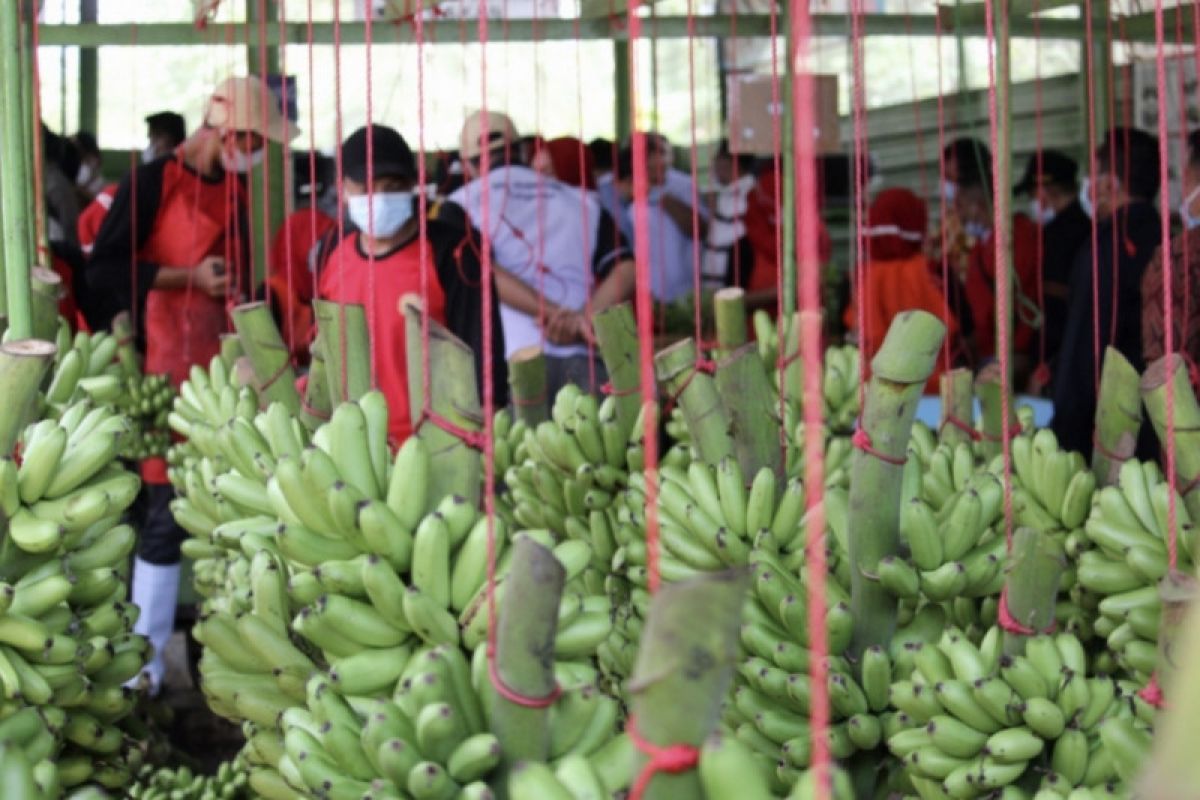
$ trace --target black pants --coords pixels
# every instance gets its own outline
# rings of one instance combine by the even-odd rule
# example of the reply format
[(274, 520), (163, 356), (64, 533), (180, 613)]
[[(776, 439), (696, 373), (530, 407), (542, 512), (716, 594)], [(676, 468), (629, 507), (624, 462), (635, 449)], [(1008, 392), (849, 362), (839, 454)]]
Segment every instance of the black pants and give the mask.
[(186, 532), (176, 524), (170, 509), (170, 502), (175, 496), (175, 488), (169, 484), (144, 484), (133, 514), (140, 531), (137, 553), (137, 557), (151, 564), (162, 566), (177, 564), (181, 561), (181, 544), (187, 536)]

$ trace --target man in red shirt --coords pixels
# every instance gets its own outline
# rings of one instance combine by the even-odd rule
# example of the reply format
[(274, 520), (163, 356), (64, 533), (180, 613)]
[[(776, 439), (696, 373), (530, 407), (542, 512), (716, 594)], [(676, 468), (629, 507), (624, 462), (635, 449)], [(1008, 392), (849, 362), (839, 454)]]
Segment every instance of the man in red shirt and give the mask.
[[(263, 101), (268, 94), (256, 77), (230, 77), (217, 86), (206, 107), (202, 125), (171, 154), (143, 164), (122, 181), (100, 226), (85, 274), (95, 324), (107, 328), (116, 312), (131, 311), (140, 324), (139, 340), (144, 347), (146, 373), (169, 375), (176, 386), (185, 380), (192, 364), (207, 364), (219, 351), (219, 335), (229, 330), (227, 309), (237, 301), (252, 277), (247, 273), (249, 237), (242, 175), (263, 156), (264, 136), (282, 142), (283, 120), (277, 104)], [(165, 671), (161, 653), (172, 632), (180, 570), (180, 545), (186, 535), (175, 523), (168, 507), (173, 494), (162, 458), (141, 465), (145, 486), (145, 511), (133, 574), (132, 599), (142, 609), (135, 631), (148, 636), (156, 652), (146, 670), (151, 692), (158, 691)]]
[(483, 325), (491, 325), (494, 398), (498, 407), (507, 403), (507, 379), (504, 340), (496, 301), (489, 310), (482, 307), (481, 268), (472, 243), (479, 241), (478, 233), (469, 238), (464, 228), (429, 218), (421, 231), (417, 213), (417, 169), (412, 151), (398, 132), (381, 124), (356, 130), (342, 145), (343, 188), (348, 214), (355, 230), (346, 233), (325, 261), (319, 284), (319, 297), (337, 302), (364, 305), (372, 340), (374, 377), (389, 404), (389, 437), (396, 446), (413, 433), (415, 418), (422, 410), (410, 408), (405, 321), (397, 306), (405, 294), (421, 295), (428, 313), (471, 347), (475, 355), (477, 385), (483, 387)]

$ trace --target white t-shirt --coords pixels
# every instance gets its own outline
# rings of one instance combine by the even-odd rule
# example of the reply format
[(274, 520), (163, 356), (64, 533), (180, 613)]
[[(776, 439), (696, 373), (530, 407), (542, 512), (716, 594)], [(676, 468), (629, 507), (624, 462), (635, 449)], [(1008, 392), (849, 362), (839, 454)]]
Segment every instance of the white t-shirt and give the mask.
[(757, 179), (752, 175), (743, 175), (731, 184), (719, 188), (715, 197), (715, 209), (709, 220), (706, 244), (702, 265), (706, 288), (719, 288), (725, 284), (732, 247), (746, 234), (744, 221), (749, 193), (753, 190)]
[[(624, 251), (599, 242), (602, 213), (595, 194), (539, 174), (523, 166), (505, 166), (490, 170), (486, 177), (474, 180), (452, 193), (448, 199), (462, 208), (477, 229), (484, 230), (483, 186), (486, 179), (488, 188), (487, 226), (495, 264), (543, 295), (548, 302), (572, 310), (584, 309), (595, 275)], [(524, 346), (541, 345), (547, 356), (564, 357), (587, 353), (585, 344), (559, 345), (543, 341), (538, 319), (502, 304), (500, 309), (508, 358)]]
[[(694, 290), (696, 243), (689, 230), (682, 230), (662, 207), (661, 198), (665, 193), (690, 206), (694, 206), (701, 219), (708, 219), (708, 211), (693, 196), (693, 182), (689, 174), (670, 168), (663, 186), (652, 188), (648, 196), (647, 214), (652, 294), (657, 301), (672, 302)], [(632, 205), (627, 211), (632, 217), (634, 211)]]

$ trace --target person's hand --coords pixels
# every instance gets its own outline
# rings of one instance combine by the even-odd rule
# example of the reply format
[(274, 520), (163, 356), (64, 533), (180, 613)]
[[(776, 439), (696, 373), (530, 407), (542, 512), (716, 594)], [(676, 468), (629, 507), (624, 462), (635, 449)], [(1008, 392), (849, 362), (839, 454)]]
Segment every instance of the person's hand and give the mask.
[(229, 278), (226, 268), (226, 260), (220, 256), (208, 256), (199, 263), (193, 272), (194, 287), (213, 298), (224, 298), (229, 285)]
[(552, 343), (563, 345), (592, 340), (592, 330), (584, 314), (575, 311), (559, 310), (547, 318), (545, 331), (547, 339)]

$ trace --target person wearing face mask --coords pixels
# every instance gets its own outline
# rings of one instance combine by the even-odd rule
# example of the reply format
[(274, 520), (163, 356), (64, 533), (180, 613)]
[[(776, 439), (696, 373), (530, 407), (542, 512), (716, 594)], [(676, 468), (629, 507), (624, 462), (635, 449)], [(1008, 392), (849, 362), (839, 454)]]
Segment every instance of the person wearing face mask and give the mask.
[[(85, 272), (89, 295), (94, 299), (92, 327), (109, 327), (116, 313), (127, 310), (139, 323), (137, 339), (145, 354), (144, 369), (149, 374), (166, 374), (177, 387), (194, 364), (207, 364), (219, 351), (219, 336), (230, 329), (227, 309), (239, 300), (249, 283), (249, 230), (242, 174), (262, 157), (266, 137), (282, 143), (284, 126), (278, 103), (263, 101), (271, 96), (256, 77), (230, 77), (218, 85), (205, 105), (202, 125), (171, 154), (137, 167), (120, 185), (98, 233)], [(141, 465), (145, 496), (132, 584), (132, 599), (142, 610), (135, 631), (148, 636), (156, 653), (144, 676), (151, 694), (159, 691), (165, 670), (161, 654), (172, 632), (180, 569), (180, 544), (185, 537), (168, 510), (173, 494), (163, 459), (150, 459)]]
[(944, 147), (938, 165), (941, 171), (940, 197), (935, 208), (944, 217), (926, 239), (926, 252), (931, 262), (940, 266), (943, 261), (943, 254), (950, 272), (961, 282), (965, 282), (969, 260), (969, 254), (975, 242), (956, 212), (955, 201), (959, 190), (960, 174), (990, 173), (992, 160), (990, 149), (976, 138), (964, 137), (952, 141)]
[(483, 338), (486, 324), (491, 327), (494, 395), (498, 407), (506, 403), (507, 385), (504, 337), (496, 302), (491, 309), (482, 308), (481, 269), (476, 250), (464, 242), (464, 229), (437, 219), (427, 219), (425, 230), (420, 230), (416, 195), (417, 167), (413, 153), (401, 135), (387, 126), (376, 124), (354, 131), (341, 146), (342, 188), (352, 228), (329, 255), (319, 281), (319, 297), (337, 302), (360, 304), (365, 307), (373, 346), (374, 373), (389, 405), (389, 438), (394, 446), (404, 442), (413, 432), (409, 394), (405, 317), (399, 312), (399, 300), (409, 294), (421, 296), (424, 283), (426, 307), (431, 318), (448, 329), (474, 351), (478, 386), (483, 387)]
[(748, 208), (748, 199), (757, 182), (754, 156), (731, 153), (728, 139), (722, 139), (712, 157), (711, 174), (713, 185), (705, 198), (711, 215), (701, 257), (702, 288), (715, 290), (734, 285), (746, 286), (753, 268), (753, 249), (747, 234), (745, 219)]
[[(1200, 129), (1189, 133), (1187, 141), (1187, 162), (1181, 174), (1182, 200), (1177, 210), (1183, 229), (1175, 233), (1171, 242), (1171, 258), (1173, 282), (1173, 345), (1175, 350), (1183, 353), (1195, 363), (1200, 363), (1200, 305), (1195, 298), (1196, 287), (1200, 287)], [(1161, 247), (1147, 268), (1141, 283), (1142, 313), (1142, 346), (1145, 365), (1165, 355), (1164, 274)]]
[(630, 298), (634, 287), (634, 263), (613, 218), (602, 210), (600, 200), (584, 186), (548, 178), (515, 161), (518, 141), (513, 121), (499, 111), (470, 113), (460, 134), (460, 152), (467, 183), (449, 197), (438, 211), (438, 219), (455, 220), (467, 230), (476, 246), (482, 246), (474, 229), (486, 230), (493, 254), (507, 359), (528, 348), (540, 347), (545, 355), (548, 398), (569, 382), (589, 391), (598, 392), (605, 379), (603, 366), (596, 354), (590, 314)]
[(80, 156), (80, 167), (75, 179), (77, 195), (80, 201), (80, 208), (85, 207), (106, 185), (102, 172), (101, 156), (95, 136), (88, 131), (80, 131), (70, 138)]
[[(1060, 151), (1047, 149), (1030, 156), (1021, 180), (1013, 187), (1014, 195), (1030, 197), (1030, 215), (1040, 226), (1039, 258), (1043, 297), (1043, 327), (1031, 343), (1030, 357), (1037, 366), (1028, 387), (1032, 395), (1043, 394), (1053, 373), (1053, 361), (1061, 344), (1068, 305), (1068, 288), (1072, 262), (1078, 250), (1089, 236), (1091, 224), (1079, 201), (1077, 166), (1075, 161)], [(1044, 351), (1047, 364), (1038, 363)]]
[(186, 124), (184, 118), (178, 113), (167, 111), (153, 113), (145, 118), (148, 142), (141, 156), (142, 163), (149, 163), (172, 153), (186, 138)]
[[(995, 311), (996, 273), (996, 244), (993, 236), (994, 212), (990, 163), (984, 172), (978, 165), (959, 164), (957, 189), (954, 203), (955, 213), (973, 240), (963, 289), (973, 326), (972, 349), (980, 366), (997, 355), (997, 336)], [(1013, 214), (1011, 226), (1013, 267), (1017, 278), (1012, 295), (1014, 314), (1011, 345), (1014, 356), (1014, 375), (1021, 386), (1032, 370), (1027, 353), (1040, 322), (1037, 305), (1037, 252), (1038, 226), (1027, 214)]]
[[(1079, 451), (1088, 459), (1092, 453), (1098, 377), (1097, 344), (1102, 358), (1105, 346), (1115, 347), (1139, 373), (1144, 367), (1142, 335), (1142, 276), (1161, 241), (1160, 216), (1154, 204), (1160, 185), (1158, 138), (1137, 129), (1119, 127), (1112, 129), (1094, 155), (1098, 173), (1082, 183), (1080, 201), (1090, 211), (1095, 229), (1074, 258), (1069, 287), (1067, 317), (1053, 376), (1054, 415), (1051, 425), (1062, 448)], [(1138, 458), (1153, 457), (1155, 447), (1152, 429), (1145, 425), (1138, 446)]]

